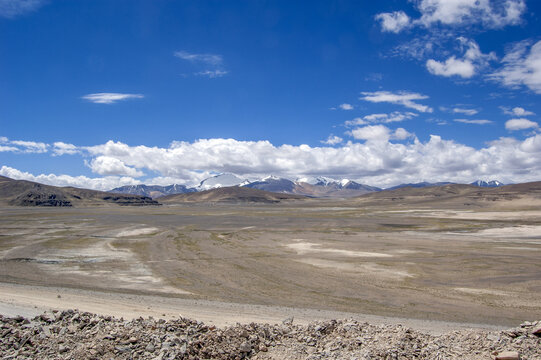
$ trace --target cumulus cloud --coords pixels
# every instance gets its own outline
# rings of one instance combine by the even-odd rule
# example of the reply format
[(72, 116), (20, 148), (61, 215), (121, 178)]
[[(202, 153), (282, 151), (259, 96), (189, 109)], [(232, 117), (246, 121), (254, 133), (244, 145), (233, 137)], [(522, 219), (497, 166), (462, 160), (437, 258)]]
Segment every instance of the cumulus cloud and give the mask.
[[(33, 175), (5, 166), (0, 171), (0, 175), (63, 186), (74, 186), (105, 190), (123, 185), (141, 183), (182, 183), (192, 186), (215, 172), (234, 173), (246, 178), (257, 178), (270, 173), (294, 179), (299, 177), (324, 176), (335, 178), (347, 178), (373, 185), (384, 187), (406, 182), (416, 182), (425, 180), (438, 181), (470, 182), (478, 178), (496, 178), (504, 182), (518, 182), (538, 180), (541, 176), (541, 134), (530, 135), (522, 141), (509, 137), (500, 138), (479, 149), (433, 135), (426, 141), (422, 142), (404, 128), (393, 130), (381, 124), (351, 130), (351, 135), (363, 141), (347, 141), (338, 146), (281, 145), (277, 147), (268, 141), (240, 141), (233, 139), (202, 139), (192, 142), (173, 142), (167, 147), (132, 146), (119, 142), (110, 141), (106, 143), (88, 147), (77, 147), (103, 176), (98, 178), (50, 174)], [(156, 178), (133, 179), (143, 172), (157, 174)], [(127, 176), (107, 175), (108, 173), (127, 174)], [(412, 139), (408, 142), (394, 141)]]
[(133, 168), (126, 165), (123, 161), (113, 157), (107, 156), (99, 156), (91, 160), (89, 166), (93, 172), (102, 175), (109, 175), (118, 176), (120, 175), (134, 177), (140, 177), (144, 175), (144, 173), (138, 170)]
[(131, 99), (139, 99), (144, 97), (144, 95), (140, 94), (113, 93), (92, 93), (94, 94), (89, 94), (82, 96), (82, 98), (91, 102), (99, 104), (111, 104), (115, 103), (119, 101)]
[(471, 78), (475, 73), (475, 69), (473, 64), (468, 60), (463, 60), (457, 59), (453, 55), (444, 62), (439, 62), (435, 60), (431, 59), (427, 60), (426, 65), (427, 69), (431, 74), (443, 76), (447, 77), (454, 76), (459, 76), (465, 78)]
[(380, 141), (386, 142), (391, 139), (400, 140), (404, 140), (411, 137), (415, 136), (402, 128), (399, 128), (394, 131), (383, 125), (370, 125), (363, 127), (354, 129), (348, 132), (353, 138), (360, 140), (365, 140), (371, 142), (382, 142)]
[(326, 140), (322, 140), (321, 143), (329, 145), (335, 145), (340, 143), (344, 140), (342, 138), (331, 134)]
[(432, 59), (427, 60), (426, 67), (431, 74), (448, 77), (455, 76), (459, 76), (463, 78), (470, 78), (474, 76), (479, 69), (485, 67), (490, 60), (496, 59), (495, 53), (484, 54), (482, 53), (478, 44), (475, 41), (462, 37), (457, 38), (457, 39), (464, 54), (460, 59), (453, 55), (443, 62)]
[(530, 129), (535, 128), (533, 129), (538, 128), (538, 124), (536, 122), (529, 120), (525, 118), (515, 118), (517, 119), (512, 119), (507, 121), (505, 124), (505, 128), (508, 130), (512, 131)]
[(484, 125), (493, 123), (493, 121), (484, 119), (479, 119), (475, 120), (469, 119), (454, 119), (455, 122), (457, 122), (469, 124)]
[(353, 110), (353, 106), (352, 105), (347, 103), (343, 103), (338, 106), (341, 110)]
[(358, 117), (351, 120), (345, 122), (345, 126), (352, 126), (365, 125), (371, 123), (384, 123), (399, 122), (410, 119), (414, 117), (418, 116), (418, 114), (411, 112), (400, 112), (396, 111), (391, 113), (382, 113), (370, 114), (363, 117)]
[(409, 132), (403, 128), (397, 128), (392, 135), (392, 139), (401, 140), (405, 140), (409, 138), (415, 138), (415, 136), (414, 134)]
[(488, 76), (491, 79), (511, 88), (518, 88), (521, 86), (525, 86), (536, 93), (541, 95), (541, 40), (532, 45), (531, 41), (527, 40), (515, 44), (509, 49), (502, 60), (503, 67)]
[(433, 110), (431, 107), (417, 103), (416, 100), (423, 100), (428, 98), (428, 96), (416, 93), (405, 91), (392, 92), (388, 91), (378, 91), (374, 92), (362, 92), (363, 97), (359, 98), (363, 100), (376, 103), (385, 102), (404, 106), (416, 110), (420, 112), (432, 112)]
[(500, 1), (480, 0), (422, 0), (417, 2), (417, 8), (422, 13), (421, 17), (417, 22), (428, 28), (436, 24), (448, 25), (451, 26), (481, 24), (489, 28), (501, 28), (508, 25), (515, 25), (521, 22), (521, 16), (525, 12), (526, 8), (524, 0), (504, 0)]
[(0, 0), (0, 17), (12, 18), (28, 13), (35, 11), (46, 2), (43, 0)]
[(417, 9), (421, 14), (420, 18), (412, 19), (402, 11), (397, 11), (390, 13), (381, 13), (376, 15), (375, 19), (380, 22), (382, 31), (398, 33), (407, 28), (413, 26), (422, 26), (428, 28), (432, 28), (436, 25), (448, 27), (467, 26), (479, 25), (485, 28), (500, 28), (510, 25), (516, 25), (522, 22), (522, 16), (526, 9), (525, 0), (501, 0), (497, 1), (485, 0), (414, 0)]
[(515, 107), (511, 109), (507, 107), (501, 107), (501, 108), (504, 113), (505, 114), (513, 116), (519, 116), (519, 117), (535, 115), (535, 113), (527, 110), (521, 107)]
[(375, 19), (380, 22), (381, 27), (383, 32), (389, 32), (398, 33), (407, 28), (411, 25), (409, 16), (405, 12), (401, 11), (397, 11), (390, 13), (381, 13), (375, 16)]

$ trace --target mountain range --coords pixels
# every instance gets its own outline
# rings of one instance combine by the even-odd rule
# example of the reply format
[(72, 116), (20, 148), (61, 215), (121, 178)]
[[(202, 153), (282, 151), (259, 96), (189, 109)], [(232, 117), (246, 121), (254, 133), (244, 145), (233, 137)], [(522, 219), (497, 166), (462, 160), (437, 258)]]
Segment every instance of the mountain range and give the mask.
[[(347, 198), (359, 196), (364, 194), (383, 190), (382, 188), (366, 185), (347, 179), (337, 180), (325, 177), (301, 178), (294, 181), (286, 178), (270, 176), (254, 181), (249, 181), (229, 172), (213, 176), (201, 181), (199, 185), (192, 187), (176, 184), (166, 186), (154, 185), (129, 185), (113, 189), (108, 192), (147, 196), (155, 199), (170, 195), (205, 191), (211, 189), (235, 186), (257, 189), (272, 192), (298, 195), (321, 198)], [(451, 182), (422, 182), (402, 184), (385, 189), (392, 190), (406, 187), (419, 188), (440, 186), (450, 184)], [(497, 187), (505, 185), (496, 180), (489, 181), (477, 180), (469, 185), (481, 187)]]

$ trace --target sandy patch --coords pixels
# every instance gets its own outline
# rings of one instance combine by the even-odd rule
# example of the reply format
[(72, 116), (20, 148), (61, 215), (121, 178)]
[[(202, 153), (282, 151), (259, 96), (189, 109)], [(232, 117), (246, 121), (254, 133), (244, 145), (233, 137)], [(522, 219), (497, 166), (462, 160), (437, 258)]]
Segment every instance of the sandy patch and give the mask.
[(518, 226), (499, 228), (494, 228), (481, 230), (475, 233), (478, 235), (502, 238), (500, 237), (511, 237), (515, 238), (519, 237), (521, 238), (525, 237), (530, 238), (541, 238), (541, 226), (536, 226), (522, 225)]
[(299, 255), (303, 255), (311, 253), (324, 253), (340, 255), (348, 257), (372, 257), (385, 258), (392, 257), (393, 255), (381, 253), (371, 252), (354, 251), (338, 249), (328, 248), (322, 248), (320, 244), (305, 242), (296, 242), (298, 243), (287, 244), (286, 247), (295, 250)]
[(117, 234), (116, 233), (116, 237), (127, 237), (145, 235), (151, 234), (156, 232), (160, 230), (159, 229), (154, 227), (146, 227), (148, 228), (143, 228), (127, 230), (122, 231)]
[(475, 288), (454, 288), (455, 290), (466, 293), (474, 295), (491, 295), (502, 296), (506, 296), (509, 295), (505, 292), (496, 290), (487, 289)]
[(129, 250), (116, 248), (112, 243), (112, 239), (103, 239), (90, 244), (73, 249), (66, 249), (48, 250), (44, 256), (35, 260), (43, 271), (65, 274), (71, 274), (96, 278), (106, 278), (118, 288), (155, 291), (176, 294), (191, 294), (190, 292), (170, 286), (165, 284), (163, 280), (153, 274), (150, 268), (138, 259), (134, 253)]
[(499, 211), (483, 212), (481, 211), (477, 212), (469, 210), (464, 211), (456, 210), (458, 211), (446, 210), (427, 210), (423, 212), (416, 210), (405, 210), (401, 212), (418, 212), (417, 216), (424, 217), (438, 217), (473, 220), (520, 220), (539, 219), (541, 216), (541, 211)]
[(296, 261), (321, 268), (329, 268), (338, 270), (379, 276), (384, 278), (401, 279), (409, 277), (413, 277), (413, 275), (406, 271), (390, 269), (374, 263), (347, 263), (338, 261), (310, 258), (296, 259)]
[(524, 247), (516, 246), (518, 247), (508, 246), (501, 246), (496, 248), (499, 248), (497, 249), (514, 250), (532, 251), (541, 251), (541, 248), (528, 247)]

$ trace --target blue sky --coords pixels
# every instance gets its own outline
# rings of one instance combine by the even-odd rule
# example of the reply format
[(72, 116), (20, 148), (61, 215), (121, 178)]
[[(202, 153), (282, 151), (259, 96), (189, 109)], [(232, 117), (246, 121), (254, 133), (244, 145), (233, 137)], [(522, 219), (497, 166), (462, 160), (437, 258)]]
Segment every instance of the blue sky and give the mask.
[(218, 172), (231, 172), (250, 179), (272, 174), (292, 178), (321, 175), (339, 179), (346, 178), (381, 187), (407, 182), (428, 181), (469, 181), (495, 178), (506, 183), (541, 180), (541, 132), (539, 128), (541, 85), (541, 5), (538, 1), (514, 0), (428, 0), (371, 2), (349, 1), (302, 1), (0, 0), (0, 175), (60, 185), (70, 185), (102, 189), (133, 183), (193, 183)]

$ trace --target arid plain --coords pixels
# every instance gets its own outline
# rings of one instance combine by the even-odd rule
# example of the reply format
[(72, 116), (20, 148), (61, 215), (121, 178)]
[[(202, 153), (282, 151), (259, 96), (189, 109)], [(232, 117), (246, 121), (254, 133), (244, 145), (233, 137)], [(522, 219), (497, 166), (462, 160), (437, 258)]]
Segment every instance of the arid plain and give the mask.
[[(165, 313), (175, 310), (174, 301), (192, 301), (197, 319), (197, 306), (213, 308), (213, 303), (281, 307), (312, 310), (311, 317), (331, 311), (414, 319), (510, 326), (541, 317), (541, 213), (537, 199), (486, 201), (474, 205), (461, 201), (400, 202), (395, 193), (392, 198), (367, 197), (344, 200), (295, 200), (272, 204), (228, 203), (178, 204), (155, 207), (118, 207), (114, 206), (67, 208), (6, 207), (0, 208), (0, 276), (5, 292), (0, 302), (16, 306), (23, 293), (27, 290), (26, 305), (40, 305), (40, 291), (58, 298), (58, 308), (76, 304), (63, 303), (73, 291), (87, 291), (111, 304), (123, 297), (140, 296), (139, 307)], [(220, 309), (216, 307), (216, 313), (208, 316), (219, 318)], [(243, 311), (238, 309), (241, 321)]]

